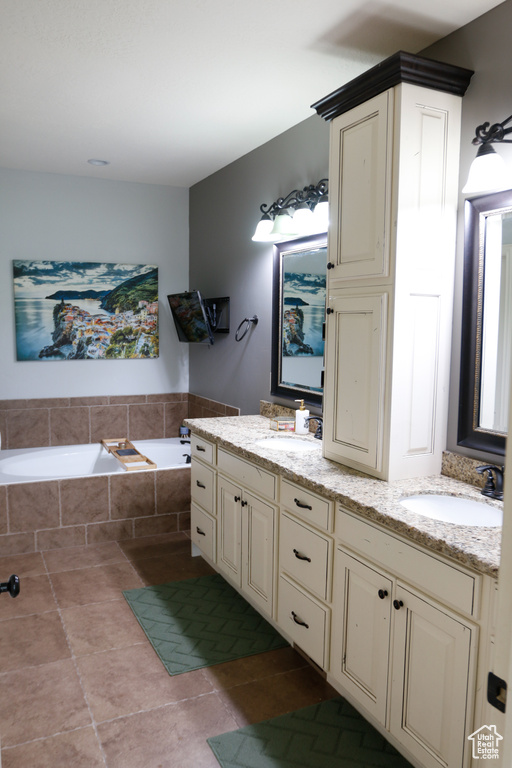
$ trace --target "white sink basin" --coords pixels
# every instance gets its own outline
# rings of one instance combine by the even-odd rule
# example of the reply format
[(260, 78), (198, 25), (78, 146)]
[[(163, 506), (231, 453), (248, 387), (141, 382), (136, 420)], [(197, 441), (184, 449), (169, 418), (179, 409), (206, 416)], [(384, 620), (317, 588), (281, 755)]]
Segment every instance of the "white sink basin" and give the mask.
[(498, 527), (502, 525), (502, 510), (483, 502), (446, 495), (424, 494), (401, 499), (400, 503), (408, 510), (431, 519), (467, 526)]
[(256, 445), (273, 450), (285, 452), (302, 453), (314, 450), (317, 446), (309, 441), (303, 440), (299, 438), (286, 436), (278, 437), (277, 436), (263, 439), (256, 441)]

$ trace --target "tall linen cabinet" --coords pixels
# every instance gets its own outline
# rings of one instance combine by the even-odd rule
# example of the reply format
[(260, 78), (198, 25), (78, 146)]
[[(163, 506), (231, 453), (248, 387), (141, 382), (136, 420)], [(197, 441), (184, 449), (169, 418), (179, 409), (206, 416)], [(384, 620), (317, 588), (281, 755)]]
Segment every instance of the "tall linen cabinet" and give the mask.
[(314, 105), (319, 115), (331, 121), (329, 186), (330, 216), (328, 251), (326, 340), (324, 406), (324, 456), (388, 481), (439, 473), (445, 444), (450, 364), (460, 133), (461, 100), (473, 72), (400, 52)]

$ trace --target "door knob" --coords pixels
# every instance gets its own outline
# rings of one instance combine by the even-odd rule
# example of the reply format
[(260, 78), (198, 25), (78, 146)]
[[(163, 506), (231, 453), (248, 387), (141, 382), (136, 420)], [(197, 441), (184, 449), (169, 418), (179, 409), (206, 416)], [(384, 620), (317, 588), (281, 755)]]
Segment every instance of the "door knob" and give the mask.
[(20, 590), (20, 581), (18, 576), (13, 574), (7, 582), (0, 583), (0, 593), (7, 592), (14, 598), (19, 594)]

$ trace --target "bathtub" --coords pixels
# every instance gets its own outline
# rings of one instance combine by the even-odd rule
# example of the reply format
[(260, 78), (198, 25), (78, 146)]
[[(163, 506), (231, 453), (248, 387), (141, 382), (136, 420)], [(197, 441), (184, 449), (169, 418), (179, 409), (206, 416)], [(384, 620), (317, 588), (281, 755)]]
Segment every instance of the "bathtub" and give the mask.
[[(86, 477), (94, 475), (109, 475), (121, 473), (132, 475), (136, 472), (151, 472), (152, 470), (144, 469), (127, 471), (121, 465), (100, 443), (91, 444), (22, 449), (0, 450), (0, 485), (5, 485), (67, 478)], [(132, 441), (135, 447), (145, 456), (156, 464), (158, 470), (190, 467), (186, 460), (190, 453), (190, 443), (182, 442), (179, 437), (148, 440)]]

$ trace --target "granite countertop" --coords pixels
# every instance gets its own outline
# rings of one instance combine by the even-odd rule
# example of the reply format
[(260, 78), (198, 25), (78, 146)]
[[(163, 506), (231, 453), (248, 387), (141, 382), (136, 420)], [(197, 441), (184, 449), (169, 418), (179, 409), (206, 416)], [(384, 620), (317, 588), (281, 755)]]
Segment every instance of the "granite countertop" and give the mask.
[[(436, 493), (472, 499), (502, 508), (502, 502), (490, 500), (482, 496), (478, 488), (442, 475), (404, 480), (387, 483), (322, 457), (321, 442), (310, 434), (302, 436), (291, 433), (278, 433), (269, 429), (269, 418), (257, 415), (213, 418), (188, 419), (184, 422), (198, 435), (259, 464), (263, 467), (341, 504), (347, 509), (359, 514), (482, 573), (497, 577), (500, 557), (501, 528), (463, 526), (429, 519), (409, 511), (398, 502), (402, 497), (417, 494)], [(312, 449), (302, 453), (278, 451), (257, 444), (261, 440), (272, 436), (293, 438), (308, 443)]]

